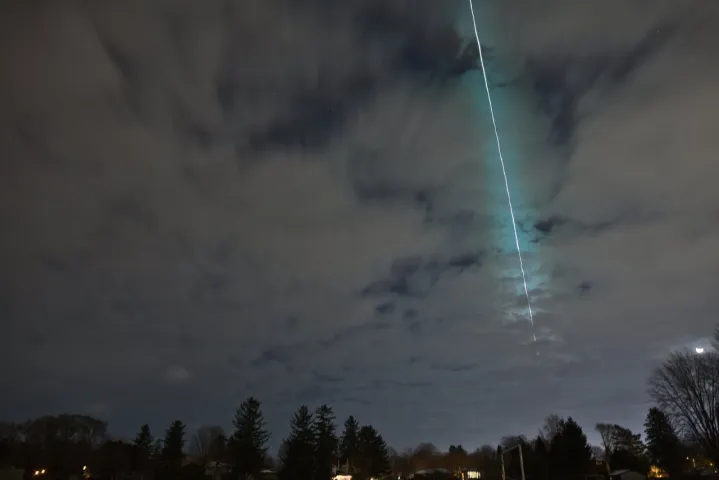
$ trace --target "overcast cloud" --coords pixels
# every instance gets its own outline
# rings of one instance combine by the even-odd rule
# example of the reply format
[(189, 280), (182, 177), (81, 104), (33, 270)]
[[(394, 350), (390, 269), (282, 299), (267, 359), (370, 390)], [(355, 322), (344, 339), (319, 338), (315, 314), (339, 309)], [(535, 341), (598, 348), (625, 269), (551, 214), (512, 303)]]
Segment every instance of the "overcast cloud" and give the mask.
[(160, 430), (176, 417), (192, 425), (229, 422), (233, 409), (249, 394), (263, 401), (276, 446), (298, 404), (331, 403), (340, 418), (350, 413), (377, 426), (391, 444), (400, 448), (424, 441), (480, 446), (507, 434), (534, 434), (546, 414), (574, 415), (587, 429), (600, 420), (639, 428), (649, 406), (644, 384), (652, 365), (672, 348), (702, 344), (716, 321), (719, 262), (719, 171), (716, 114), (719, 110), (719, 5), (706, 1), (475, 1), (502, 138), (536, 315), (534, 332), (529, 323), (495, 144), (466, 2), (428, 0), (58, 1), (15, 2), (0, 19), (0, 316), (3, 320), (2, 351), (12, 367), (2, 374), (1, 412), (17, 419), (54, 411), (91, 412), (109, 420), (114, 433), (130, 434), (146, 421)]

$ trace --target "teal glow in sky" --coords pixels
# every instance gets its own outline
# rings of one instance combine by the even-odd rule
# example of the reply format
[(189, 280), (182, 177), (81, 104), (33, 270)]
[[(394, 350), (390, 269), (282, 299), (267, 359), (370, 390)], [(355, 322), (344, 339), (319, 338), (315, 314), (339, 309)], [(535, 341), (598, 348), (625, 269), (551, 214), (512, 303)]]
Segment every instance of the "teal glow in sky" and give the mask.
[[(532, 337), (536, 342), (536, 330), (533, 312), (532, 290), (538, 283), (537, 278), (533, 281), (528, 273), (536, 273), (537, 268), (527, 261), (532, 253), (536, 253), (535, 245), (531, 240), (530, 232), (523, 225), (532, 224), (523, 193), (523, 182), (513, 180), (521, 178), (518, 173), (520, 158), (523, 153), (518, 147), (522, 143), (511, 141), (519, 137), (513, 128), (505, 138), (502, 126), (506, 123), (500, 121), (503, 102), (497, 102), (501, 96), (493, 94), (489, 82), (489, 72), (485, 70), (481, 73), (475, 93), (477, 100), (483, 97), (482, 121), (489, 124), (484, 130), (494, 133), (494, 142), (490, 135), (483, 147), (483, 162), (485, 169), (484, 180), (490, 182), (487, 189), (487, 204), (497, 207), (490, 212), (492, 216), (498, 219), (498, 228), (493, 229), (496, 249), (500, 256), (507, 254), (516, 254), (517, 268), (504, 269), (500, 270), (500, 279), (511, 279), (514, 287), (509, 290), (527, 302), (518, 311), (513, 307), (508, 313), (511, 320), (526, 318), (532, 329)], [(475, 37), (480, 54), (480, 67), (487, 70), (487, 64), (484, 60), (483, 49), (474, 10), (470, 0), (469, 5), (472, 22), (472, 31)], [(499, 184), (498, 188), (491, 187)]]

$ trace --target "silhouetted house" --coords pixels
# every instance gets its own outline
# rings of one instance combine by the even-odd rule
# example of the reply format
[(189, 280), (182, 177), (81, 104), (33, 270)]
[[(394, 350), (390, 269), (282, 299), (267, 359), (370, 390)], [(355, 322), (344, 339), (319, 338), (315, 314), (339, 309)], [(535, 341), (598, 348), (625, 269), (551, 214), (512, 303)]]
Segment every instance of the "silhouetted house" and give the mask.
[(408, 476), (410, 480), (450, 480), (455, 478), (451, 471), (444, 469), (439, 468), (437, 469), (430, 469), (420, 470)]
[(219, 480), (229, 476), (232, 474), (232, 465), (226, 463), (214, 461), (212, 462), (208, 462), (205, 466), (205, 476), (209, 477), (213, 480)]
[(200, 457), (196, 455), (188, 455), (184, 456), (181, 463), (182, 467), (184, 467), (192, 465), (200, 465), (200, 466), (204, 465), (203, 459)]
[(93, 474), (84, 478), (91, 480), (154, 480), (154, 474), (150, 472), (120, 471), (116, 472), (107, 473), (98, 475)]
[(461, 480), (479, 480), (483, 478), (480, 471), (475, 469), (461, 469), (459, 473)]
[(606, 479), (608, 468), (607, 463), (603, 460), (593, 460), (590, 464), (586, 474), (589, 476), (600, 476)]
[(276, 471), (269, 469), (265, 469), (260, 472), (259, 480), (277, 480), (278, 476)]
[(640, 473), (634, 471), (628, 470), (618, 470), (610, 473), (610, 480), (646, 480), (646, 476)]
[(651, 465), (648, 473), (648, 477), (652, 479), (658, 479), (669, 478), (669, 473), (664, 470), (656, 465)]

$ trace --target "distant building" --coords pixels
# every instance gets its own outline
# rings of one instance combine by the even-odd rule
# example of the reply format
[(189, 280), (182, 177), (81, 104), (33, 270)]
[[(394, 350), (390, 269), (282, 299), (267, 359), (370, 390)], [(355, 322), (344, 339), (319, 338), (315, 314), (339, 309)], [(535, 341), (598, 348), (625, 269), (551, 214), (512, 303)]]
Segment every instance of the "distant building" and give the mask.
[(181, 465), (184, 467), (190, 465), (203, 465), (204, 462), (203, 462), (202, 458), (196, 455), (185, 455), (182, 460), (182, 461)]
[(208, 462), (205, 466), (205, 476), (209, 477), (213, 480), (219, 480), (230, 474), (232, 470), (232, 466), (229, 464), (221, 462), (214, 461), (212, 462)]
[(668, 478), (669, 476), (667, 472), (659, 467), (655, 465), (651, 465), (648, 473), (648, 477), (650, 478), (657, 479)]
[(482, 477), (481, 472), (477, 470), (473, 469), (461, 469), (460, 474), (461, 480), (480, 480)]
[(414, 473), (409, 475), (409, 480), (448, 480), (454, 478), (452, 472), (446, 469), (440, 468), (435, 469), (426, 469), (417, 471)]
[(260, 472), (260, 475), (259, 480), (277, 480), (278, 476), (276, 471), (269, 469), (265, 469)]

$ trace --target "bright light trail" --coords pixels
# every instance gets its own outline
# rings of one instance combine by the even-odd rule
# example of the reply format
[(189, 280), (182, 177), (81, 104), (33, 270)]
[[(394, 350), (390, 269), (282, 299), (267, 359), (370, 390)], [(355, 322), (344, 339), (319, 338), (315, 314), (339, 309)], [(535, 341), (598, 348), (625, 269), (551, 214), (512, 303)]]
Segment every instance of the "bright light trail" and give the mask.
[(481, 67), (494, 129), (495, 137), (504, 180), (508, 203), (519, 262), (524, 290), (527, 302), (529, 317), (533, 332), (533, 341), (537, 341), (536, 334), (534, 328), (534, 320), (530, 297), (527, 284), (525, 271), (523, 265), (523, 260), (512, 202), (508, 179), (506, 172), (505, 165), (502, 153), (501, 144), (491, 98), (490, 89), (483, 59), (483, 54), (473, 7), (472, 0), (469, 0), (469, 3), (475, 36), (478, 49)]

